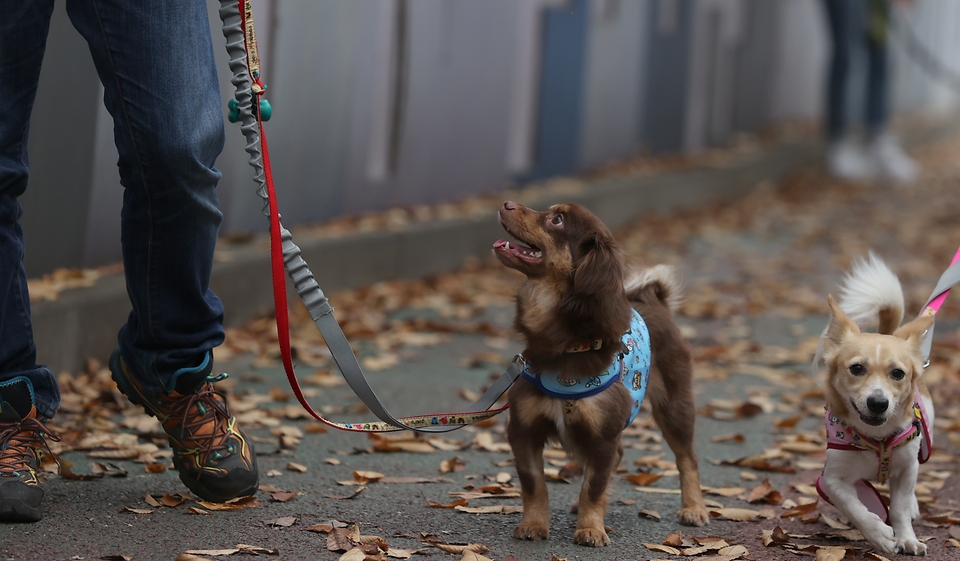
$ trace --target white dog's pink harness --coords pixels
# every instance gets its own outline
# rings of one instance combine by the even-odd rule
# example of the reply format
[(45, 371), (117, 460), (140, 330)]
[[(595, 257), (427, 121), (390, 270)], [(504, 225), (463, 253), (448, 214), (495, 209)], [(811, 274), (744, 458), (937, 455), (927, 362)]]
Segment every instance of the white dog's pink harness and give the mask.
[[(913, 422), (902, 430), (882, 440), (875, 439), (863, 434), (844, 422), (827, 410), (825, 416), (828, 449), (855, 451), (872, 451), (877, 455), (879, 462), (878, 471), (876, 479), (883, 485), (889, 478), (893, 450), (908, 443), (917, 437), (921, 438), (918, 459), (920, 463), (925, 463), (930, 457), (932, 445), (932, 434), (923, 401), (918, 391), (915, 391), (914, 416)], [(867, 508), (886, 521), (888, 514), (887, 506), (875, 488), (866, 479), (856, 483), (857, 495)], [(823, 499), (832, 504), (830, 499), (822, 488), (822, 474), (816, 484), (817, 491)]]

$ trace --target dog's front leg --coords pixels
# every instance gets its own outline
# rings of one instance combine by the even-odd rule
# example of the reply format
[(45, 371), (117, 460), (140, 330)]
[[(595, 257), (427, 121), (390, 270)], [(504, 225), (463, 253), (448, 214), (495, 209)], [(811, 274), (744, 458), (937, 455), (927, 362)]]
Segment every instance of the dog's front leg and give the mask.
[(833, 450), (827, 450), (827, 460), (822, 479), (822, 487), (834, 506), (844, 514), (873, 546), (887, 553), (895, 553), (897, 545), (894, 529), (886, 524), (877, 514), (869, 511), (859, 499), (855, 485), (870, 469), (860, 470), (865, 464), (872, 467), (877, 463), (861, 462), (861, 452), (853, 452)]
[(889, 518), (896, 537), (896, 548), (899, 553), (914, 555), (925, 555), (928, 546), (917, 539), (911, 521), (920, 514), (915, 492), (915, 486), (918, 470), (918, 463), (913, 459), (917, 457), (914, 453), (912, 458), (905, 458), (903, 462), (903, 469), (894, 470), (890, 482), (890, 503)]
[(622, 449), (618, 437), (612, 445), (596, 445), (587, 453), (583, 454), (584, 474), (577, 507), (578, 519), (574, 540), (576, 544), (596, 547), (610, 545), (604, 521), (607, 508), (607, 490), (611, 478), (622, 457)]
[(543, 471), (543, 449), (546, 442), (546, 437), (537, 437), (538, 431), (532, 431), (527, 427), (521, 427), (512, 416), (508, 426), (508, 439), (514, 455), (515, 466), (521, 486), (523, 509), (521, 523), (514, 528), (514, 538), (529, 540), (542, 540), (549, 538), (550, 513), (548, 492)]

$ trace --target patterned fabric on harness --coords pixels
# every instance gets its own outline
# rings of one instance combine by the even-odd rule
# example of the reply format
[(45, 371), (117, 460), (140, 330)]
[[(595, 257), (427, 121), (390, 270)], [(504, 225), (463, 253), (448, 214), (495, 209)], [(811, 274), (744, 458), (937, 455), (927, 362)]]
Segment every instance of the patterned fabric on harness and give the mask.
[(625, 351), (618, 353), (613, 363), (603, 372), (595, 376), (576, 378), (561, 378), (559, 374), (550, 372), (532, 373), (528, 364), (524, 369), (521, 375), (536, 386), (544, 395), (566, 400), (577, 400), (597, 394), (617, 382), (623, 383), (632, 396), (632, 411), (627, 423), (628, 427), (637, 416), (648, 385), (651, 366), (651, 349), (648, 328), (638, 312), (634, 311), (630, 328), (621, 339)]
[[(846, 424), (827, 410), (825, 416), (828, 449), (855, 451), (870, 451), (877, 455), (879, 465), (876, 479), (882, 484), (886, 483), (889, 477), (893, 450), (919, 437), (921, 443), (918, 457), (919, 463), (925, 463), (931, 455), (932, 438), (924, 403), (918, 391), (915, 391), (914, 422), (901, 431), (881, 441), (862, 434), (854, 428)], [(886, 522), (888, 515), (887, 506), (874, 487), (866, 479), (856, 483), (858, 496), (867, 508)], [(822, 474), (816, 483), (817, 491), (824, 500), (831, 502), (822, 487)]]

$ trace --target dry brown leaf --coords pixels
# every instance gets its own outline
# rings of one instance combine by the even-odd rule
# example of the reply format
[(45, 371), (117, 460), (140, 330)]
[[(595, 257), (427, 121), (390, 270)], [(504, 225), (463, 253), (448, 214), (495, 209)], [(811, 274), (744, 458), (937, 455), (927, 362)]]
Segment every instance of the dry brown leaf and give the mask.
[(840, 547), (821, 547), (816, 551), (815, 560), (818, 561), (840, 561), (846, 557), (847, 549)]
[(297, 463), (293, 462), (289, 462), (286, 466), (286, 470), (290, 471), (302, 473), (306, 473), (308, 469), (307, 466)]
[(634, 484), (642, 486), (648, 486), (657, 481), (662, 477), (662, 474), (646, 473), (638, 473), (636, 474), (628, 474), (623, 476), (624, 479)]
[(720, 508), (711, 510), (709, 512), (712, 517), (737, 521), (747, 521), (754, 520), (759, 517), (761, 513), (758, 511), (749, 509), (733, 508)]
[(467, 506), (469, 502), (465, 499), (461, 498), (448, 503), (442, 504), (431, 500), (427, 500), (427, 502), (431, 507), (445, 509), (452, 509), (459, 506)]
[(362, 549), (358, 548), (352, 548), (339, 557), (339, 561), (363, 561), (367, 558), (367, 554)]
[(782, 495), (774, 488), (768, 479), (764, 479), (758, 486), (751, 490), (746, 501), (752, 504), (762, 502), (768, 504), (778, 504), (782, 503), (783, 499)]
[(649, 543), (642, 543), (643, 546), (652, 551), (671, 554), (672, 555), (680, 555), (680, 550), (674, 547), (666, 545)]
[(270, 520), (264, 521), (264, 525), (271, 527), (289, 527), (295, 524), (298, 518), (295, 516), (286, 516)]
[(771, 545), (782, 545), (788, 543), (790, 540), (790, 536), (778, 525), (772, 530), (763, 530), (761, 534), (762, 540), (765, 546), (769, 547)]
[(461, 471), (466, 467), (466, 462), (458, 456), (455, 456), (449, 459), (441, 461), (440, 466), (440, 473), (442, 474)]
[(223, 503), (216, 503), (205, 501), (198, 501), (198, 504), (211, 511), (227, 511), (240, 510), (246, 508), (252, 508), (261, 506), (261, 504), (254, 496), (249, 496), (232, 499)]
[(745, 442), (745, 438), (742, 434), (734, 433), (729, 434), (718, 435), (711, 438), (711, 441), (716, 443), (731, 442), (741, 443)]
[(151, 509), (141, 509), (129, 507), (123, 507), (119, 512), (129, 512), (137, 514), (150, 514), (155, 511)]
[(735, 497), (746, 492), (746, 489), (742, 487), (735, 487), (726, 486), (717, 488), (707, 487), (702, 487), (702, 491), (709, 494), (727, 497)]
[(460, 511), (475, 514), (498, 514), (503, 513), (504, 505), (494, 505), (490, 506), (475, 507), (463, 506), (455, 506), (454, 509)]
[(804, 504), (802, 504), (792, 508), (781, 514), (781, 518), (791, 518), (805, 515), (815, 511), (819, 501), (814, 501)]
[(151, 506), (158, 508), (162, 507), (162, 504), (158, 501), (157, 501), (152, 495), (148, 494), (144, 496), (144, 502)]
[(469, 550), (465, 550), (462, 555), (460, 561), (493, 561), (487, 557), (473, 551)]
[(639, 511), (638, 515), (642, 518), (646, 518), (653, 519), (659, 521), (663, 518), (661, 516), (658, 512), (644, 509)]

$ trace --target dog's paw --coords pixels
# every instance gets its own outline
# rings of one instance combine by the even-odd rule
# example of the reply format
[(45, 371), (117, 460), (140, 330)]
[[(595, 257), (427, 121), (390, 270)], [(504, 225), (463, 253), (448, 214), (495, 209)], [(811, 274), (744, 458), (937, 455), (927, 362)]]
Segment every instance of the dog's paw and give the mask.
[(574, 537), (574, 543), (585, 546), (598, 547), (605, 546), (610, 544), (610, 540), (606, 532), (603, 528), (581, 528), (576, 531)]
[(703, 526), (707, 524), (709, 520), (709, 515), (705, 507), (701, 506), (699, 507), (689, 507), (680, 509), (678, 513), (682, 524), (690, 526)]
[(896, 543), (896, 551), (899, 553), (909, 555), (925, 555), (927, 550), (927, 545), (914, 538), (910, 538), (906, 539), (898, 539)]
[(896, 553), (898, 544), (893, 528), (881, 521), (878, 516), (859, 527), (861, 534), (876, 548), (886, 553)]
[(513, 533), (515, 538), (525, 540), (535, 540), (533, 541), (545, 540), (549, 538), (549, 527), (545, 525), (530, 523), (521, 523), (515, 527)]

